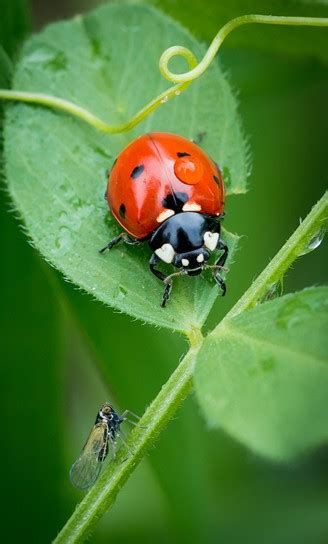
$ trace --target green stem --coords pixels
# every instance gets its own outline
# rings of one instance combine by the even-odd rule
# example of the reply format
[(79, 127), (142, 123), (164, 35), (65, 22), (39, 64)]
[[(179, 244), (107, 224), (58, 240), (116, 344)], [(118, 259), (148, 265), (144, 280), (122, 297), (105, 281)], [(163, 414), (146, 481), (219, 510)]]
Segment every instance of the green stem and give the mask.
[[(83, 541), (92, 530), (98, 520), (113, 504), (119, 491), (143, 457), (154, 443), (161, 432), (192, 388), (193, 369), (196, 356), (203, 343), (203, 338), (199, 330), (195, 328), (189, 336), (191, 348), (149, 407), (140, 421), (140, 425), (145, 428), (137, 427), (131, 432), (128, 443), (133, 451), (130, 455), (125, 447), (121, 447), (116, 461), (107, 465), (100, 478), (78, 506), (73, 514), (55, 540), (55, 544), (71, 544)], [(271, 284), (279, 280), (294, 261), (306, 251), (311, 240), (321, 231), (326, 228), (328, 216), (328, 192), (326, 192), (282, 248), (233, 308), (225, 317), (222, 323), (228, 319), (255, 305)]]
[(194, 361), (203, 340), (201, 333), (195, 330), (190, 337), (191, 348), (175, 370), (152, 403), (148, 408), (139, 423), (129, 435), (128, 444), (130, 453), (124, 445), (118, 452), (117, 459), (106, 466), (98, 480), (78, 506), (55, 540), (56, 544), (70, 544), (84, 541), (99, 519), (113, 504), (119, 491), (149, 449), (153, 445), (157, 438), (191, 390)]
[(328, 213), (328, 190), (312, 209), (308, 215), (268, 265), (239, 300), (235, 306), (231, 309), (225, 317), (224, 321), (232, 318), (244, 311), (255, 306), (265, 295), (271, 287), (282, 279), (287, 270), (297, 258), (307, 252), (310, 242), (318, 235), (323, 235), (327, 227)]
[[(198, 63), (194, 54), (187, 48), (180, 46), (173, 46), (164, 51), (159, 62), (159, 68), (162, 75), (174, 85), (153, 99), (131, 118), (127, 122), (117, 125), (110, 125), (87, 110), (67, 100), (41, 93), (5, 90), (0, 90), (0, 99), (31, 103), (64, 111), (82, 120), (98, 130), (108, 134), (121, 133), (129, 130), (138, 124), (162, 104), (187, 89), (191, 82), (201, 76), (207, 69), (213, 60), (226, 37), (234, 30), (245, 24), (260, 24), (328, 27), (328, 18), (320, 18), (292, 17), (259, 15), (243, 15), (230, 21), (221, 28), (213, 40), (202, 60)], [(168, 65), (171, 59), (177, 55), (183, 57), (187, 62), (190, 69), (186, 73), (176, 74), (169, 70)]]

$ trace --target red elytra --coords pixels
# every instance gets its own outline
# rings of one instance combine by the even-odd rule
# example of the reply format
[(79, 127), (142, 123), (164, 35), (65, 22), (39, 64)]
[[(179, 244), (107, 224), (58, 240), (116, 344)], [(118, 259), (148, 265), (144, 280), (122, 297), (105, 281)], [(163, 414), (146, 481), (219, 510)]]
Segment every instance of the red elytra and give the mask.
[(178, 211), (193, 211), (214, 216), (219, 216), (223, 213), (224, 205), (224, 187), (221, 173), (218, 167), (199, 146), (187, 139), (177, 135), (168, 133), (154, 132), (141, 136), (129, 144), (120, 154), (114, 164), (109, 176), (107, 191), (108, 204), (113, 215), (126, 232), (137, 239), (143, 239), (149, 236), (166, 219)]

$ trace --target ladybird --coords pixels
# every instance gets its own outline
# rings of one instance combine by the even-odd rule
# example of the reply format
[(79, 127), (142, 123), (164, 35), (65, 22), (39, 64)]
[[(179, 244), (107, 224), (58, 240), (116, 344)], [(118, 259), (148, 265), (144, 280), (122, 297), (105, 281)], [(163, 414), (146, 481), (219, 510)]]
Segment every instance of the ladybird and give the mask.
[[(220, 169), (216, 163), (194, 142), (175, 134), (155, 132), (143, 135), (131, 142), (117, 157), (109, 174), (107, 190), (105, 195), (111, 212), (124, 231), (100, 250), (101, 254), (121, 241), (131, 244), (137, 244), (147, 241), (153, 253), (149, 262), (151, 272), (164, 283), (164, 288), (161, 306), (165, 306), (171, 295), (173, 278), (185, 274), (192, 276), (199, 275), (205, 268), (211, 268), (215, 280), (222, 290), (222, 296), (226, 291), (226, 286), (220, 274), (228, 255), (228, 247), (220, 237), (220, 222), (224, 215), (224, 186)], [(178, 271), (168, 275), (157, 268), (160, 261), (174, 266)], [(215, 264), (211, 266), (207, 264), (212, 252), (219, 250), (221, 254)]]

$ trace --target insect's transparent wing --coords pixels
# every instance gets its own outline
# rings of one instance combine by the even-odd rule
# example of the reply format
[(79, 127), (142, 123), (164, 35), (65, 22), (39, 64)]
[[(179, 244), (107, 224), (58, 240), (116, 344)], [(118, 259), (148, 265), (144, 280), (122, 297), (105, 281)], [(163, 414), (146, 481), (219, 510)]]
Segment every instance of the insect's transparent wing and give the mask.
[(101, 469), (102, 461), (105, 457), (105, 454), (102, 460), (99, 460), (99, 454), (104, 447), (106, 452), (107, 431), (107, 427), (106, 423), (100, 423), (94, 426), (82, 451), (81, 455), (72, 466), (70, 470), (70, 479), (72, 484), (79, 489), (88, 489), (97, 479)]

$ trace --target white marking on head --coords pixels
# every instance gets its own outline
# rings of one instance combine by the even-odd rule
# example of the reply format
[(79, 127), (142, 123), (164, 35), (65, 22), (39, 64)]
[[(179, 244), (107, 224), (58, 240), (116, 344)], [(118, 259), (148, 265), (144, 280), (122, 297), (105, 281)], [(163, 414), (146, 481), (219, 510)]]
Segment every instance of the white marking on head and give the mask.
[(166, 209), (163, 211), (157, 216), (156, 221), (159, 223), (163, 222), (167, 219), (175, 214), (174, 210)]
[(189, 260), (184, 258), (181, 260), (182, 265), (185, 267), (189, 265)]
[(218, 233), (214, 233), (207, 231), (204, 235), (204, 244), (209, 250), (214, 251), (217, 245), (219, 239), (219, 235)]
[(175, 253), (175, 252), (171, 244), (167, 243), (165, 243), (159, 248), (155, 250), (155, 254), (163, 261), (167, 263), (172, 263)]
[(204, 260), (204, 256), (202, 253), (198, 255), (196, 260), (198, 261), (196, 262), (202, 263)]
[(201, 210), (201, 206), (198, 204), (194, 202), (189, 202), (185, 203), (182, 209), (184, 212), (191, 211), (199, 211)]

